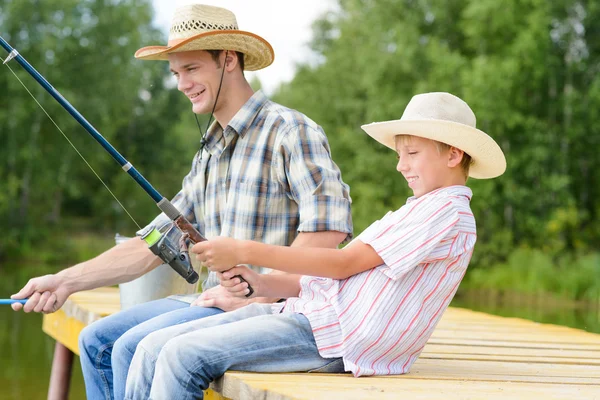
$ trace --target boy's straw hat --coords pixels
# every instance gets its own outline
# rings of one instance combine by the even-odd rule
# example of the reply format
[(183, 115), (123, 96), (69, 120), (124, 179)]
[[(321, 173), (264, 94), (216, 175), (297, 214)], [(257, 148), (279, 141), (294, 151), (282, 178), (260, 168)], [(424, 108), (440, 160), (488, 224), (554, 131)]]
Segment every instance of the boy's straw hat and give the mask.
[(273, 47), (263, 38), (252, 33), (239, 30), (235, 16), (231, 11), (218, 7), (199, 4), (192, 4), (177, 8), (173, 17), (169, 34), (167, 46), (149, 46), (139, 49), (135, 54), (136, 58), (147, 60), (168, 60), (168, 53), (198, 50), (231, 50), (240, 52), (244, 54), (244, 60), (245, 70), (252, 71), (261, 69), (270, 65), (274, 59)]
[(468, 173), (470, 177), (481, 179), (493, 178), (503, 174), (506, 169), (506, 160), (503, 152), (496, 142), (488, 135), (475, 127), (476, 121), (475, 115), (468, 105), (461, 99), (449, 93), (438, 92), (415, 95), (409, 102), (400, 120), (377, 122), (361, 126), (363, 130), (377, 141), (390, 148), (395, 150), (395, 135), (413, 135), (445, 143), (462, 150), (472, 158), (472, 163)]

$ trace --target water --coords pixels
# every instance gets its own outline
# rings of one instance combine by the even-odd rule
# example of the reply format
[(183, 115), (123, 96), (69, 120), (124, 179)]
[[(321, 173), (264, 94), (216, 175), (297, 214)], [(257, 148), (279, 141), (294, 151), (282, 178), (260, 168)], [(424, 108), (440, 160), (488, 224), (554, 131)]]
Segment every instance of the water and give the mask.
[[(16, 313), (7, 305), (1, 305), (0, 310), (0, 362), (3, 367), (0, 372), (0, 400), (11, 400), (24, 399), (39, 400), (46, 399), (55, 343), (53, 339), (42, 332), (42, 315), (34, 313), (27, 314), (22, 312)], [(19, 269), (10, 274), (4, 271), (0, 271), (0, 298), (7, 298), (25, 284), (33, 271), (41, 274), (53, 272), (46, 267), (39, 268), (35, 267), (27, 270)], [(69, 398), (73, 400), (85, 399), (85, 391), (79, 359), (75, 358)]]
[[(41, 331), (42, 315), (36, 314), (15, 313), (7, 306), (0, 306), (0, 360), (3, 366), (0, 376), (0, 400), (32, 399), (46, 399), (55, 342)], [(451, 305), (505, 316), (527, 318), (540, 322), (565, 325), (600, 333), (600, 304), (594, 305), (571, 304), (551, 297), (527, 296), (494, 292), (460, 291)], [(12, 274), (1, 273), (2, 277), (0, 284), (0, 298), (5, 298), (26, 282), (31, 273), (31, 269), (25, 270), (21, 269), (18, 273)], [(70, 393), (70, 400), (85, 399), (85, 391), (78, 356), (74, 362)]]

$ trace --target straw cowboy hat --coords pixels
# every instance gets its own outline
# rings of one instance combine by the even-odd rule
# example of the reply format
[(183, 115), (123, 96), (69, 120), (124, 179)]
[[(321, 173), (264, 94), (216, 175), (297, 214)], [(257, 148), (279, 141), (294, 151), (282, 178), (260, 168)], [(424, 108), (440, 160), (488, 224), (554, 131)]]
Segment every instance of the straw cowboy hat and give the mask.
[(388, 147), (395, 150), (395, 135), (413, 135), (445, 143), (462, 150), (472, 158), (472, 163), (468, 173), (470, 177), (480, 179), (494, 178), (504, 173), (506, 169), (506, 160), (503, 152), (496, 142), (484, 132), (476, 128), (476, 118), (472, 110), (463, 100), (449, 93), (438, 92), (415, 95), (410, 101), (400, 119), (363, 125), (362, 129), (374, 139)]
[(193, 4), (177, 8), (173, 17), (168, 39), (168, 46), (149, 46), (139, 49), (135, 54), (136, 58), (146, 60), (168, 60), (169, 53), (199, 50), (231, 50), (240, 52), (244, 54), (245, 70), (252, 71), (261, 69), (270, 65), (274, 59), (274, 52), (272, 47), (266, 40), (259, 36), (249, 32), (239, 30), (235, 15), (230, 11), (219, 7), (197, 4)]

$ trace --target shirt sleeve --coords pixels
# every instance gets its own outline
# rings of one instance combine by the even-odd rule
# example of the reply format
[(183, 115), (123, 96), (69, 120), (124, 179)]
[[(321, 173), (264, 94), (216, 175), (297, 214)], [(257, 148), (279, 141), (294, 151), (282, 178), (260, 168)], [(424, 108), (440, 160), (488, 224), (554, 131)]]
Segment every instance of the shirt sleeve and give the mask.
[(434, 251), (444, 239), (453, 233), (453, 229), (459, 221), (459, 214), (451, 201), (446, 198), (441, 201), (422, 201), (410, 208), (396, 218), (390, 218), (380, 222), (375, 230), (366, 230), (364, 235), (361, 234), (361, 241), (371, 246), (383, 260), (385, 264), (378, 267), (383, 273), (393, 280), (397, 280), (418, 265), (439, 260), (440, 256)]
[(278, 162), (278, 179), (290, 198), (298, 204), (300, 219), (298, 231), (303, 232), (336, 231), (347, 233), (346, 241), (351, 238), (352, 230), (352, 220), (350, 206), (349, 186), (342, 181), (341, 173), (337, 165), (333, 162), (327, 138), (321, 129), (302, 124), (298, 124), (285, 134), (277, 152)]
[[(195, 188), (196, 178), (199, 165), (199, 153), (197, 153), (193, 161), (191, 170), (184, 178), (182, 184), (182, 188), (174, 197), (171, 202), (180, 213), (193, 225), (199, 230), (201, 234), (203, 233), (199, 225), (195, 215), (193, 202), (195, 190), (200, 190), (199, 188)], [(136, 232), (138, 236), (151, 227), (159, 230), (164, 226), (170, 223), (171, 221), (164, 213), (160, 213), (144, 228)]]

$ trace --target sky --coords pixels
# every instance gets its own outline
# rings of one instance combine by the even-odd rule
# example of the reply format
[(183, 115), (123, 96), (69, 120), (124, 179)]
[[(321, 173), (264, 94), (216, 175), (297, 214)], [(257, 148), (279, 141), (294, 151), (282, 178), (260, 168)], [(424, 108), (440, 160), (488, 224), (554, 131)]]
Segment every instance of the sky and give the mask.
[(328, 10), (334, 9), (336, 1), (330, 0), (221, 0), (217, 1), (205, 0), (153, 0), (155, 11), (155, 22), (167, 35), (173, 13), (178, 6), (194, 3), (200, 3), (223, 7), (232, 11), (236, 16), (239, 29), (257, 34), (267, 40), (273, 47), (275, 54), (274, 63), (263, 70), (252, 72), (246, 72), (246, 76), (249, 81), (256, 75), (260, 80), (264, 91), (268, 94), (272, 94), (279, 84), (293, 79), (295, 69), (295, 64), (307, 62), (314, 58), (308, 46), (312, 34), (311, 27), (312, 22)]

